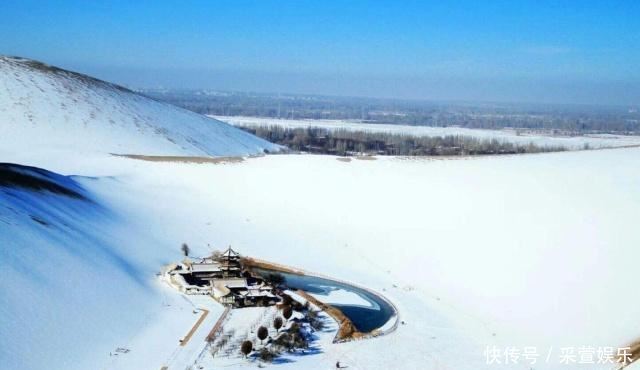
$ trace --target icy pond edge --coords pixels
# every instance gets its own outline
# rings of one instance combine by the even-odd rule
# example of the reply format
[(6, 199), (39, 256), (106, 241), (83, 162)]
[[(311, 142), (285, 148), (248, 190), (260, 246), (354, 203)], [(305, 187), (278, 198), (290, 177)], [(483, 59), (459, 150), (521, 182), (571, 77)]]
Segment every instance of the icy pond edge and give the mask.
[[(338, 308), (320, 301), (309, 294), (304, 294), (304, 298), (319, 302), (324, 306), (331, 308), (330, 310), (322, 309), (333, 318), (338, 323), (340, 327), (333, 341), (335, 343), (342, 343), (356, 340), (372, 338), (387, 335), (396, 330), (400, 321), (400, 316), (398, 308), (390, 299), (379, 293), (367, 287), (342, 280), (333, 278), (326, 275), (308, 271), (251, 257), (243, 257), (243, 264), (251, 268), (257, 268), (276, 272), (280, 272), (324, 279), (365, 291), (369, 293), (388, 304), (394, 312), (384, 325), (369, 332), (360, 332), (356, 330), (346, 337), (340, 338), (340, 333), (343, 326), (344, 318), (347, 318), (349, 324), (353, 325), (344, 313)], [(331, 311), (338, 311), (342, 317), (335, 317)]]

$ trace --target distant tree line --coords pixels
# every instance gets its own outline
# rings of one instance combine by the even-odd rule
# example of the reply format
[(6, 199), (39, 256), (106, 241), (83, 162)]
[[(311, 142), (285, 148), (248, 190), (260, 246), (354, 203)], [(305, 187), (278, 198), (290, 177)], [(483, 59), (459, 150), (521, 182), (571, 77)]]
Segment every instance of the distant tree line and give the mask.
[(452, 126), (470, 128), (495, 129), (510, 128), (524, 130), (537, 130), (552, 131), (560, 135), (575, 135), (593, 133), (640, 134), (640, 109), (632, 107), (610, 107), (559, 105), (465, 103), (440, 103), (424, 101), (305, 95), (199, 91), (193, 90), (144, 90), (145, 95), (203, 114), (223, 116), (245, 116), (286, 119), (322, 119), (353, 120), (376, 124), (395, 124), (442, 127)]
[(539, 146), (532, 143), (524, 145), (492, 139), (483, 139), (466, 136), (453, 135), (426, 137), (418, 137), (410, 135), (391, 133), (359, 131), (340, 129), (332, 130), (314, 127), (304, 128), (288, 128), (280, 126), (238, 126), (243, 130), (270, 141), (285, 146), (294, 151), (321, 154), (329, 154), (341, 156), (366, 155), (430, 156), (484, 155), (507, 154), (535, 153), (567, 150), (563, 147), (555, 146)]

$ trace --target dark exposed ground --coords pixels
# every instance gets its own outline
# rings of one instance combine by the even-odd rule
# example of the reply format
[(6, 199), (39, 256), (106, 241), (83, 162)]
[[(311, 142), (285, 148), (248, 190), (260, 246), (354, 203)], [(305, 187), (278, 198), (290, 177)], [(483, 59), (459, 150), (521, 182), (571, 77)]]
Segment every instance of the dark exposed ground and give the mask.
[(0, 163), (0, 188), (19, 188), (32, 191), (43, 192), (49, 192), (73, 198), (86, 200), (85, 196), (81, 194), (78, 190), (63, 186), (59, 183), (64, 177), (39, 168), (6, 163)]
[(214, 164), (235, 163), (239, 163), (244, 161), (244, 157), (214, 157), (192, 156), (155, 156), (131, 154), (118, 154), (112, 153), (113, 156), (122, 157), (153, 162), (168, 162), (191, 163), (201, 164), (208, 163)]

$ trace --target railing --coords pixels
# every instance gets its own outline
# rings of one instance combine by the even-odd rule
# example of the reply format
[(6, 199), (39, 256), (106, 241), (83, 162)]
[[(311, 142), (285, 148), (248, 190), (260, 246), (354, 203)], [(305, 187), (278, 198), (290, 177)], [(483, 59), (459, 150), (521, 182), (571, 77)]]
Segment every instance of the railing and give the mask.
[(222, 314), (219, 318), (214, 326), (207, 336), (205, 340), (207, 342), (202, 350), (197, 357), (193, 364), (194, 366), (201, 361), (209, 347), (210, 343), (214, 343), (213, 342), (218, 334), (222, 329), (223, 324), (227, 317), (232, 307), (227, 306)]
[(389, 320), (395, 320), (392, 326), (384, 330), (376, 329), (369, 333), (360, 333), (363, 335), (358, 338), (354, 338), (334, 339), (334, 343), (340, 343), (354, 340), (370, 338), (387, 335), (396, 330), (400, 321), (400, 315), (398, 309), (392, 301), (382, 294), (372, 289), (353, 283), (331, 277), (323, 274), (307, 271), (302, 269), (294, 268), (282, 264), (274, 263), (259, 259), (253, 258), (245, 258), (243, 262), (250, 267), (256, 267), (265, 270), (277, 271), (279, 270), (283, 272), (321, 278), (347, 285), (366, 291), (384, 301), (392, 307), (394, 314)]
[(231, 307), (227, 306), (222, 314), (206, 338), (206, 342), (211, 342), (216, 339), (215, 338), (218, 332), (222, 329), (222, 325), (227, 316), (231, 309)]

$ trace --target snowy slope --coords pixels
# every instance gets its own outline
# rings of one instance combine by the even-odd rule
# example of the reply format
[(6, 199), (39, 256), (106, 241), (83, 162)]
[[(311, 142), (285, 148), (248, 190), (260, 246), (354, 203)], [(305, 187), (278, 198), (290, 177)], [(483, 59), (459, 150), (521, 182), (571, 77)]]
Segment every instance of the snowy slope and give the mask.
[[(61, 178), (82, 186), (92, 203), (54, 194), (17, 190), (19, 197), (0, 193), (1, 210), (0, 243), (15, 246), (3, 249), (3, 268), (9, 280), (1, 282), (3, 320), (0, 329), (13, 335), (0, 339), (1, 357), (12, 366), (6, 369), (79, 369), (88, 368), (111, 369), (109, 351), (126, 343), (137, 354), (160, 339), (175, 340), (186, 332), (194, 319), (169, 311), (159, 311), (168, 299), (152, 283), (154, 272), (163, 264), (179, 258), (179, 243), (188, 242), (197, 255), (230, 244), (244, 253), (336, 277), (375, 289), (394, 301), (407, 324), (387, 337), (325, 347), (322, 355), (305, 357), (277, 367), (327, 369), (339, 359), (354, 369), (392, 368), (402, 362), (403, 368), (492, 369), (482, 356), (486, 346), (536, 346), (541, 354), (552, 348), (551, 360), (536, 364), (535, 369), (608, 369), (612, 366), (562, 365), (558, 358), (559, 347), (622, 346), (637, 338), (638, 300), (630, 293), (628, 283), (634, 279), (639, 240), (635, 216), (640, 212), (640, 178), (637, 171), (640, 151), (636, 148), (466, 160), (411, 160), (392, 158), (344, 163), (327, 156), (270, 156), (233, 164), (158, 163), (111, 157), (100, 163), (102, 172), (120, 173), (116, 179)], [(40, 279), (23, 277), (8, 266), (35, 266), (49, 273)], [(34, 214), (56, 225), (72, 225), (73, 231), (63, 234), (64, 227), (46, 228), (28, 216)], [(104, 250), (122, 257), (135, 272), (129, 276)], [(75, 163), (51, 162), (60, 173), (75, 173)], [(151, 369), (171, 353), (147, 358)], [(67, 252), (69, 248), (92, 251), (79, 256)], [(116, 362), (121, 369), (140, 369), (126, 362)], [(29, 351), (35, 347), (46, 349), (34, 358)], [(8, 160), (20, 161), (21, 153), (9, 153)], [(89, 345), (85, 343), (92, 331), (99, 332)], [(496, 368), (530, 369), (523, 364)], [(100, 268), (83, 271), (89, 261)], [(51, 273), (63, 268), (63, 277)], [(33, 247), (37, 253), (24, 256)]]
[(196, 155), (229, 156), (257, 154), (277, 150), (277, 146), (216, 120), (147, 98), (124, 88), (83, 75), (63, 70), (27, 59), (0, 56), (0, 147), (13, 150), (24, 150), (28, 148), (38, 148), (56, 152), (70, 150), (77, 154), (94, 152), (157, 155)]
[(147, 221), (175, 245), (186, 235), (196, 252), (207, 252), (207, 245), (233, 245), (241, 252), (322, 273), (377, 289), (395, 302), (406, 325), (387, 337), (327, 347), (323, 356), (310, 356), (276, 367), (327, 369), (339, 359), (355, 369), (394, 369), (401, 363), (404, 369), (528, 369), (533, 367), (524, 363), (508, 366), (486, 365), (483, 352), (487, 346), (535, 346), (543, 357), (552, 349), (550, 360), (540, 359), (534, 369), (610, 369), (612, 365), (560, 364), (560, 347), (623, 346), (640, 335), (636, 324), (640, 309), (639, 300), (628, 292), (635, 275), (634, 261), (639, 257), (636, 214), (640, 211), (640, 177), (635, 169), (640, 163), (639, 148), (456, 160), (408, 160), (392, 158), (344, 163), (327, 156), (271, 156), (226, 166), (203, 166), (144, 162), (128, 184), (136, 194), (151, 188), (165, 202), (156, 204), (142, 196), (127, 205), (134, 213), (143, 211), (157, 216)]
[[(98, 185), (107, 189), (118, 189), (115, 180), (64, 176), (38, 168), (0, 163), (0, 267), (4, 274), (0, 282), (0, 370), (49, 369), (72, 370), (120, 368), (121, 356), (129, 369), (160, 368), (171, 355), (188, 356), (200, 346), (172, 354), (181, 338), (194, 322), (194, 307), (201, 306), (209, 311), (205, 335), (221, 313), (222, 308), (212, 300), (190, 302), (155, 279), (154, 275), (164, 263), (178, 258), (178, 253), (152, 236), (158, 231), (147, 232), (134, 220), (129, 219), (112, 204), (107, 204), (86, 187)], [(133, 355), (115, 354), (118, 347), (132, 349)], [(149, 325), (161, 321), (161, 327)]]
[(124, 238), (114, 214), (96, 202), (91, 195), (74, 179), (35, 168), (0, 164), (0, 267), (4, 274), (0, 282), (0, 333), (0, 369), (34, 369), (46, 367), (73, 369), (92, 368), (93, 360), (81, 355), (109, 351), (111, 343), (123, 327), (138, 325), (140, 318), (122, 313), (134, 306), (144, 306), (144, 300), (153, 295), (138, 266), (126, 254), (134, 239)]

